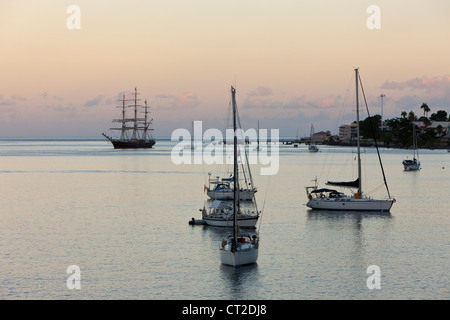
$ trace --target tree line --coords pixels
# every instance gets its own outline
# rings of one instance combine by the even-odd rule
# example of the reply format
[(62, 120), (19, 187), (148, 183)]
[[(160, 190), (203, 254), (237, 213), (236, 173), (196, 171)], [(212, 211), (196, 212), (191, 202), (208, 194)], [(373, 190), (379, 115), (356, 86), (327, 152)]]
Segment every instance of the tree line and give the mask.
[(412, 146), (413, 142), (412, 138), (413, 126), (413, 122), (418, 121), (423, 122), (423, 127), (419, 128), (416, 126), (417, 145), (423, 148), (450, 147), (450, 143), (448, 139), (444, 139), (446, 132), (446, 128), (439, 124), (436, 128), (428, 128), (432, 123), (432, 121), (450, 121), (450, 117), (445, 110), (439, 110), (428, 117), (428, 115), (431, 111), (430, 107), (425, 102), (420, 107), (423, 111), (423, 116), (418, 117), (412, 110), (408, 112), (402, 111), (399, 117), (385, 120), (384, 130), (381, 130), (381, 116), (377, 114), (360, 121), (360, 132), (363, 138), (368, 138), (383, 142), (385, 147), (393, 147), (408, 148)]

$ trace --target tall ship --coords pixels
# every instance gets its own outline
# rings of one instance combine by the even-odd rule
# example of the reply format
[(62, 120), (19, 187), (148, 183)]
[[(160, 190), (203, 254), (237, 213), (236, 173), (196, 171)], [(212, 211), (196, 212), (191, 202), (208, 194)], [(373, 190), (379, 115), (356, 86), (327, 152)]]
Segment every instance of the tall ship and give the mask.
[[(152, 148), (156, 143), (151, 134), (152, 128), (149, 127), (152, 123), (153, 119), (149, 119), (149, 107), (146, 99), (144, 105), (137, 104), (140, 99), (137, 98), (138, 94), (136, 87), (134, 93), (134, 98), (127, 100), (124, 94), (121, 100), (123, 106), (119, 106), (122, 110), (122, 117), (119, 119), (113, 119), (112, 123), (120, 123), (122, 126), (111, 128), (109, 129), (116, 131), (120, 131), (119, 137), (112, 137), (103, 133), (101, 134), (112, 143), (115, 149), (125, 149), (148, 148)], [(126, 110), (127, 108), (133, 110), (133, 116), (128, 118)], [(143, 113), (145, 117), (138, 117), (139, 112)], [(126, 104), (130, 102), (133, 104)]]

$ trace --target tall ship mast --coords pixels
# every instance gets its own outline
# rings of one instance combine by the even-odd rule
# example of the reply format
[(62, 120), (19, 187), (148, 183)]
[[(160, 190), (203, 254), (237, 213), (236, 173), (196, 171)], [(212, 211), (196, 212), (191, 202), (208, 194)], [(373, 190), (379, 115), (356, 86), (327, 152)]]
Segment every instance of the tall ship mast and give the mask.
[[(113, 145), (115, 149), (140, 148), (151, 148), (156, 143), (151, 134), (152, 128), (149, 127), (154, 119), (149, 119), (149, 107), (146, 99), (144, 107), (138, 103), (138, 93), (135, 87), (133, 99), (126, 99), (124, 94), (121, 100), (122, 104), (119, 108), (122, 108), (122, 117), (119, 119), (113, 119), (112, 123), (121, 123), (120, 127), (109, 128), (115, 131), (120, 131), (119, 137), (115, 138), (102, 133), (102, 135), (108, 139)], [(133, 116), (131, 118), (127, 118), (127, 114), (126, 109), (132, 109)], [(143, 109), (144, 118), (138, 117), (138, 112)], [(132, 102), (132, 104), (127, 104), (127, 102)]]

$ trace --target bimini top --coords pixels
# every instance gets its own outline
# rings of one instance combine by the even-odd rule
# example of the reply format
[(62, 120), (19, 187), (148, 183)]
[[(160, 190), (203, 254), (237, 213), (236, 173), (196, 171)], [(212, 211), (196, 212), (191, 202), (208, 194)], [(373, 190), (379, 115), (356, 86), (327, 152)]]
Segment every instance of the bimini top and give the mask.
[(330, 192), (336, 192), (337, 194), (337, 190), (324, 188), (320, 188), (322, 189), (316, 189), (312, 191), (311, 192), (311, 193), (315, 193)]
[(210, 207), (210, 208), (214, 209), (221, 208), (227, 208), (232, 207), (231, 204), (223, 201), (218, 200), (214, 200)]
[(345, 187), (358, 188), (359, 186), (359, 179), (358, 177), (355, 181), (345, 182), (335, 182), (329, 181), (325, 184), (328, 185), (338, 186)]

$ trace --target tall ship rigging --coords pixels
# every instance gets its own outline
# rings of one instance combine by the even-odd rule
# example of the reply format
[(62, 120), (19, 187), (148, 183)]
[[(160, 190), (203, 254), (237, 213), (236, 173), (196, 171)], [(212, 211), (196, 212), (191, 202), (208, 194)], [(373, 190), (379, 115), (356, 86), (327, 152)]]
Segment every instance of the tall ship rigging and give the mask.
[[(156, 143), (151, 134), (152, 129), (150, 126), (153, 120), (148, 117), (150, 108), (147, 104), (147, 100), (145, 100), (145, 105), (138, 104), (139, 99), (137, 98), (138, 94), (136, 87), (134, 93), (134, 99), (126, 100), (124, 94), (121, 100), (123, 106), (119, 106), (122, 110), (122, 117), (119, 119), (113, 119), (113, 123), (121, 123), (120, 127), (109, 128), (112, 130), (120, 131), (120, 136), (117, 138), (109, 136), (104, 133), (101, 134), (112, 143), (115, 149), (125, 149), (148, 148), (152, 148)], [(128, 108), (133, 110), (133, 117), (128, 118), (126, 110)], [(138, 111), (140, 110), (144, 113), (144, 117), (138, 117)], [(126, 103), (131, 101), (135, 103), (126, 105)]]

